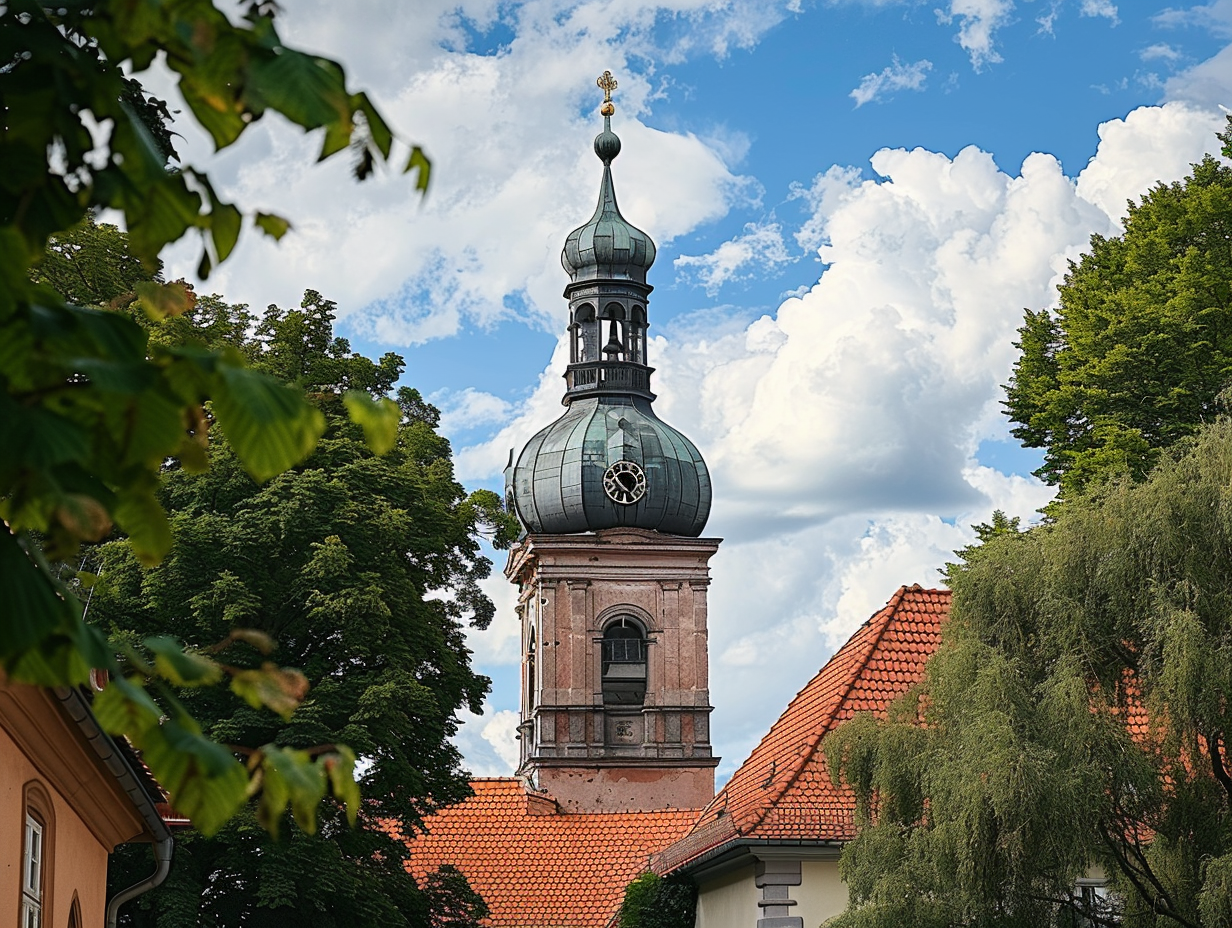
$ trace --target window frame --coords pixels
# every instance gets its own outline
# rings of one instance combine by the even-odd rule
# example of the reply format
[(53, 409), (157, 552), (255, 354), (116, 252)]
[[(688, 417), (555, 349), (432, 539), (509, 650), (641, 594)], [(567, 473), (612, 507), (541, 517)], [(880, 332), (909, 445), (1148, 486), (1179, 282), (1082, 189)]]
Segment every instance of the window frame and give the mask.
[[(18, 901), (18, 925), (22, 928), (45, 928), (53, 924), (52, 901), (53, 874), (55, 857), (55, 824), (54, 807), (50, 792), (41, 782), (32, 780), (23, 785), (21, 861)], [(37, 834), (37, 862), (31, 856), (31, 834)], [(31, 885), (31, 865), (38, 865), (36, 885)]]

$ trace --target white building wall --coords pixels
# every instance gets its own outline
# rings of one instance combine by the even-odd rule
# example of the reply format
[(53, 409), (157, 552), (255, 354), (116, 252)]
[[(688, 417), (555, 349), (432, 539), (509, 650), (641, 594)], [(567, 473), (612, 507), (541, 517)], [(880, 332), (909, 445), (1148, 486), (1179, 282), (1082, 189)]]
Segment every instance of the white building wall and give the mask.
[(847, 887), (840, 878), (837, 859), (829, 860), (802, 860), (801, 885), (795, 888), (793, 897), (798, 903), (795, 914), (802, 916), (804, 928), (818, 928), (825, 920), (841, 913), (846, 907), (848, 899)]
[(747, 866), (700, 884), (699, 888), (695, 928), (755, 928), (758, 915), (757, 901), (761, 892), (755, 887), (754, 867), (751, 861)]

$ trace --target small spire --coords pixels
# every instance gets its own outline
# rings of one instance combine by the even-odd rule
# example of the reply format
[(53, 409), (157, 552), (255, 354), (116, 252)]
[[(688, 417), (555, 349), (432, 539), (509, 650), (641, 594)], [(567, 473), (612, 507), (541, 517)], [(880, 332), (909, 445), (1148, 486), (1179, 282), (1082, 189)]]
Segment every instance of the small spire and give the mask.
[(612, 91), (617, 88), (618, 83), (609, 70), (605, 70), (596, 80), (597, 86), (604, 91), (604, 100), (600, 111), (604, 118), (604, 131), (596, 137), (594, 145), (597, 156), (607, 165), (619, 154), (621, 146), (619, 137), (611, 131), (611, 117), (616, 110), (611, 98)]

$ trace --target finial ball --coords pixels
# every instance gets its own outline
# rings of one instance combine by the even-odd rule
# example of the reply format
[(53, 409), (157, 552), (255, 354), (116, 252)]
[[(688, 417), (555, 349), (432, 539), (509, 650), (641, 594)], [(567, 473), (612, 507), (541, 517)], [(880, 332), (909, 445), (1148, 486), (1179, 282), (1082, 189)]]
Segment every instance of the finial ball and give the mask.
[(602, 116), (609, 117), (615, 113), (615, 107), (613, 103), (609, 102), (605, 102), (601, 107), (600, 111)]
[(606, 129), (594, 139), (594, 149), (598, 157), (605, 163), (610, 163), (621, 151), (621, 142), (618, 135)]

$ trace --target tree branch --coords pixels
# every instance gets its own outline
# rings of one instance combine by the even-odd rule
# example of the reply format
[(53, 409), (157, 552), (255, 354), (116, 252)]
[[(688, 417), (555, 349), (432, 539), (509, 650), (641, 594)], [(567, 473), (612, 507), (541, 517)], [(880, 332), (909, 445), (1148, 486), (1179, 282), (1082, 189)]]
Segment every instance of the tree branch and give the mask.
[[(1101, 822), (1098, 826), (1099, 833), (1116, 860), (1119, 868), (1133, 885), (1138, 894), (1149, 904), (1155, 914), (1165, 916), (1188, 928), (1201, 928), (1198, 924), (1190, 921), (1182, 916), (1176, 911), (1171, 899), (1154, 875), (1138, 848), (1134, 848), (1134, 855), (1141, 865), (1141, 869), (1135, 867), (1129, 858), (1127, 845), (1114, 839), (1109, 833), (1105, 824)], [(1157, 892), (1153, 893), (1139, 880), (1139, 874), (1146, 877)]]
[(1223, 759), (1224, 743), (1223, 733), (1218, 733), (1212, 737), (1208, 735), (1206, 739), (1214, 775), (1223, 787), (1228, 800), (1232, 803), (1232, 779), (1227, 770)]

